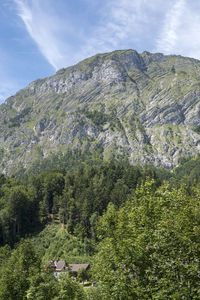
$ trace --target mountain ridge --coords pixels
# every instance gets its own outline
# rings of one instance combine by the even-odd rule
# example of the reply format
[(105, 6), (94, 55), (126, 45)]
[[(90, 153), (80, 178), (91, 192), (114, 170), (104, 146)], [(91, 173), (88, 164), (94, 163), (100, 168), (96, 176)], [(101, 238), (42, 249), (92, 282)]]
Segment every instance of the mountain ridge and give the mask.
[(34, 161), (46, 158), (52, 153), (64, 152), (69, 150), (94, 151), (100, 148), (104, 159), (109, 159), (114, 154), (127, 157), (132, 164), (145, 163), (151, 163), (157, 166), (172, 168), (177, 165), (180, 156), (193, 156), (199, 152), (200, 146), (200, 60), (171, 55), (166, 56), (161, 53), (152, 53), (145, 51), (139, 54), (136, 50), (117, 50), (109, 53), (101, 54), (88, 58), (73, 66), (59, 70), (55, 75), (42, 79), (36, 80), (5, 101), (0, 107), (0, 172), (11, 174), (21, 167), (30, 167)]

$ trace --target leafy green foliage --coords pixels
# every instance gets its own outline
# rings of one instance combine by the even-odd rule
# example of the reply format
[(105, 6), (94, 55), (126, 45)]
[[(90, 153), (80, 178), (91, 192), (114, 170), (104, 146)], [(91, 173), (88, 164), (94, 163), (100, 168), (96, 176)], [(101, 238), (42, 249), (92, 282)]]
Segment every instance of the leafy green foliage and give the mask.
[(130, 166), (126, 163), (120, 164), (116, 162), (110, 162), (94, 166), (86, 166), (76, 169), (72, 172), (67, 172), (63, 170), (54, 170), (43, 172), (38, 175), (31, 175), (24, 181), (18, 179), (1, 177), (0, 182), (0, 240), (1, 244), (10, 243), (11, 245), (21, 237), (32, 233), (52, 220), (62, 224), (67, 227), (68, 232), (73, 234), (83, 241), (85, 239), (92, 236), (94, 241), (96, 240), (96, 223), (98, 218), (106, 210), (109, 203), (113, 203), (116, 207), (120, 207), (127, 200), (129, 196), (147, 177), (154, 178), (158, 187), (163, 181), (172, 175), (167, 171), (157, 169), (153, 166), (137, 167)]
[(11, 300), (16, 299), (20, 300), (27, 299), (31, 300), (35, 299), (42, 300), (49, 300), (70, 299), (74, 300), (85, 299), (85, 294), (81, 286), (68, 275), (61, 276), (59, 281), (57, 281), (51, 269), (43, 266), (41, 269), (41, 261), (36, 253), (32, 243), (28, 240), (21, 240), (16, 249), (12, 251), (12, 253), (7, 252), (7, 259), (3, 260), (1, 264), (0, 285), (0, 299), (4, 300), (9, 299)]
[(51, 171), (56, 169), (58, 170), (73, 171), (79, 169), (80, 167), (101, 165), (103, 163), (102, 148), (100, 145), (98, 151), (89, 152), (91, 151), (84, 151), (84, 152), (77, 149), (77, 150), (55, 153), (50, 154), (47, 158), (40, 159), (36, 159), (30, 166), (28, 169), (20, 168), (18, 170), (15, 174), (18, 177), (25, 179), (30, 176), (34, 174), (39, 174), (43, 172), (46, 172)]
[(34, 299), (42, 300), (46, 300), (55, 299), (59, 292), (59, 286), (52, 272), (50, 271), (44, 271), (46, 272), (39, 273), (34, 276), (33, 275), (30, 279), (30, 284), (29, 288), (26, 292), (26, 296), (28, 300), (36, 300)]
[(0, 280), (0, 299), (4, 300), (9, 299), (17, 299), (21, 300), (25, 298), (24, 297), (26, 291), (30, 285), (29, 278), (40, 272), (40, 260), (37, 256), (34, 251), (33, 246), (29, 241), (22, 240), (16, 249), (12, 252), (10, 257), (2, 263), (1, 269)]
[(33, 242), (37, 251), (41, 256), (44, 263), (53, 259), (58, 259), (73, 263), (89, 263), (91, 259), (90, 257), (94, 252), (94, 244), (88, 239), (81, 240), (78, 238), (68, 233), (66, 228), (61, 227), (60, 224), (49, 224), (38, 234), (32, 238), (32, 242)]
[(59, 282), (60, 287), (59, 296), (55, 299), (59, 300), (63, 299), (76, 300), (84, 300), (85, 298), (85, 294), (82, 287), (68, 275), (64, 275), (61, 279), (60, 284)]
[[(1, 240), (0, 257), (0, 299), (85, 299), (89, 300), (102, 299), (198, 299), (199, 291), (199, 271), (200, 201), (200, 194), (198, 186), (199, 178), (198, 164), (199, 156), (194, 159), (187, 158), (180, 160), (180, 166), (172, 172), (150, 166), (141, 167), (137, 166), (130, 166), (126, 163), (111, 162), (97, 166), (87, 166), (68, 172), (61, 170), (53, 170), (36, 175), (31, 175), (24, 181), (14, 178), (0, 177), (0, 236)], [(53, 259), (65, 260), (69, 263), (92, 263), (92, 280), (98, 281), (98, 286), (84, 289), (67, 275), (58, 282), (55, 278), (51, 270), (43, 266)], [(78, 273), (78, 280), (83, 281), (88, 278), (88, 273), (82, 270)], [(21, 240), (13, 250), (14, 242)], [(28, 234), (31, 238), (22, 240)], [(192, 175), (195, 169), (196, 175)]]
[(195, 190), (193, 196), (188, 195), (187, 191), (183, 188), (179, 190), (169, 191), (168, 187), (164, 186), (156, 190), (155, 182), (147, 182), (144, 186), (138, 189), (132, 201), (125, 203), (127, 204), (118, 210), (112, 204), (108, 209), (104, 216), (100, 218), (99, 227), (99, 238), (101, 239), (94, 269), (94, 273), (96, 278), (101, 284), (108, 299), (197, 299), (200, 291), (199, 284), (199, 235), (200, 225), (199, 210), (200, 206), (199, 197), (199, 191)]
[(81, 268), (80, 270), (79, 268), (78, 275), (78, 280), (80, 280), (80, 282), (83, 282), (89, 279), (88, 272), (88, 271), (83, 268)]

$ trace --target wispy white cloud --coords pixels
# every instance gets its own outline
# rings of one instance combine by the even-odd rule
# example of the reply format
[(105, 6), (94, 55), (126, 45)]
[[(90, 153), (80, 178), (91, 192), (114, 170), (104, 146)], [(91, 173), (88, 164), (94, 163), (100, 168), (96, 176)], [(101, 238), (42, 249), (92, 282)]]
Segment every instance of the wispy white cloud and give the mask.
[[(1, 18), (6, 20), (8, 9), (12, 17), (11, 28), (5, 25), (8, 38), (5, 44), (1, 43), (0, 54), (0, 102), (26, 85), (29, 81), (48, 73), (51, 68), (42, 58), (41, 53), (55, 70), (71, 65), (87, 57), (98, 53), (130, 48), (140, 51), (147, 50), (153, 52), (162, 52), (166, 54), (179, 54), (200, 59), (200, 4), (199, 0), (170, 0), (166, 1), (160, 0), (76, 0), (72, 1), (60, 0), (1, 0), (0, 10)], [(15, 35), (15, 26), (20, 33)], [(28, 35), (24, 37), (24, 27)], [(39, 51), (34, 46), (32, 40), (38, 47)], [(17, 74), (21, 71), (20, 77), (16, 78)], [(10, 35), (8, 28), (14, 32)], [(27, 68), (32, 64), (32, 69)], [(48, 71), (43, 72), (42, 68)], [(10, 39), (12, 36), (12, 44)]]
[[(14, 0), (17, 5), (19, 17), (23, 20), (27, 31), (31, 37), (36, 43), (40, 51), (55, 70), (72, 64), (88, 56), (117, 49), (121, 49), (132, 48), (138, 50), (146, 50), (160, 52), (167, 54), (175, 53), (200, 58), (200, 44), (199, 40), (200, 28), (200, 17), (198, 14), (200, 4), (195, 0), (192, 3), (188, 0), (167, 0), (169, 1), (157, 0), (152, 1), (146, 0), (87, 0), (77, 1), (78, 5), (84, 3), (89, 6), (98, 6), (95, 22), (90, 22), (91, 14), (88, 18), (83, 12), (79, 20), (75, 13), (70, 15), (67, 10), (70, 5), (64, 1), (58, 2), (63, 4), (65, 8), (63, 13), (58, 9), (56, 0)], [(193, 4), (197, 4), (198, 10), (196, 6)]]
[[(154, 0), (154, 6), (146, 0), (107, 0), (99, 1), (98, 14), (95, 24), (88, 23), (86, 27), (80, 25), (83, 20), (78, 20), (80, 27), (76, 25), (77, 20), (75, 15), (71, 16), (66, 14), (65, 18), (61, 19), (65, 16), (58, 17), (58, 12), (55, 1), (50, 0), (14, 0), (17, 5), (19, 15), (23, 21), (29, 34), (37, 44), (41, 52), (51, 65), (56, 69), (69, 65), (95, 53), (110, 51), (116, 49), (133, 48), (137, 48), (144, 35), (148, 33), (150, 23), (155, 23), (153, 11), (157, 6), (160, 10), (160, 4), (161, 0)], [(89, 4), (90, 0), (85, 0)], [(53, 10), (48, 9), (52, 6)], [(76, 48), (74, 44), (78, 45)]]
[(173, 52), (176, 46), (178, 38), (179, 27), (181, 26), (182, 20), (185, 10), (186, 3), (185, 0), (177, 0), (172, 6), (167, 13), (165, 19), (163, 27), (161, 31), (160, 37), (157, 41), (157, 49), (162, 52), (169, 53)]
[[(152, 28), (156, 24), (155, 15), (155, 11), (163, 13), (165, 8), (165, 4), (161, 6), (161, 0), (154, 0), (153, 5), (152, 2), (147, 0), (122, 0), (114, 1), (116, 0), (112, 0), (104, 2), (104, 7), (101, 11), (101, 17), (99, 22), (94, 29), (92, 36), (90, 36), (87, 43), (87, 47), (84, 46), (88, 56), (97, 52), (112, 51), (110, 50), (118, 49), (133, 48), (137, 50), (138, 47), (142, 48), (142, 43), (150, 37), (150, 27)], [(147, 41), (146, 45), (149, 43)]]
[(38, 0), (28, 0), (30, 1), (22, 0), (14, 0), (17, 5), (18, 9), (18, 13), (24, 23), (29, 34), (32, 38), (37, 44), (41, 52), (44, 56), (54, 68), (56, 70), (61, 66), (63, 62), (62, 46), (62, 42), (63, 41), (59, 40), (58, 33), (61, 27), (58, 17), (47, 10), (48, 6), (45, 0), (42, 1)]
[(164, 23), (162, 27), (158, 38), (156, 41), (156, 46), (155, 51), (162, 52), (166, 54), (178, 54), (195, 58), (200, 59), (200, 42), (199, 38), (200, 34), (200, 17), (199, 13), (200, 5), (199, 1), (195, 1), (191, 2), (188, 0), (178, 0), (171, 4), (166, 15), (164, 19)]
[(109, 51), (114, 49), (131, 48), (138, 50), (148, 50), (154, 52), (162, 52), (166, 54), (178, 54), (195, 58), (200, 59), (200, 42), (199, 38), (200, 34), (200, 17), (199, 13), (200, 9), (200, 4), (198, 0), (191, 1), (189, 0), (167, 0), (169, 1), (157, 0), (152, 1), (146, 0), (111, 0), (106, 3), (105, 9), (102, 14), (102, 23), (98, 25), (94, 32), (95, 33), (91, 40), (89, 39), (91, 46), (93, 52), (99, 52), (105, 49), (105, 50)]

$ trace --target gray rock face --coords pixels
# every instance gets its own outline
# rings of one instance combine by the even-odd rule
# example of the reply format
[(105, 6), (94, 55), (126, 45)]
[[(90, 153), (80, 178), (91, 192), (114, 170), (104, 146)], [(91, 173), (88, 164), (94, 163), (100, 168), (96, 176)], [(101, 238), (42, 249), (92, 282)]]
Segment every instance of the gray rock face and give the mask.
[(59, 71), (52, 77), (36, 80), (15, 95), (6, 100), (0, 107), (0, 171), (11, 174), (15, 172), (19, 166), (29, 167), (34, 160), (42, 159), (52, 153), (69, 149), (94, 150), (102, 145), (104, 157), (109, 157), (113, 152), (127, 156), (132, 164), (141, 163), (152, 163), (156, 165), (171, 168), (177, 164), (180, 156), (189, 155), (195, 155), (200, 149), (200, 61), (179, 56), (165, 56), (159, 53), (153, 54), (146, 51), (140, 54), (133, 50), (126, 50), (97, 55), (87, 59), (74, 66)]

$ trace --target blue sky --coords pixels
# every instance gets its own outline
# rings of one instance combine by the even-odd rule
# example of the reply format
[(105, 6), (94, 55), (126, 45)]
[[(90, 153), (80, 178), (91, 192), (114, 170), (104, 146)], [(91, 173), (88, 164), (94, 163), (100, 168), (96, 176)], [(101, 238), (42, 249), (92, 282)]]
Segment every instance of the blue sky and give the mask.
[(72, 65), (85, 58), (95, 54), (120, 49), (134, 49), (140, 52), (147, 50), (151, 52), (161, 52), (167, 54), (178, 54), (200, 59), (200, 0), (171, 0), (165, 1), (159, 0), (37, 0), (0, 0), (0, 103), (37, 78), (42, 78), (54, 74), (58, 69)]

